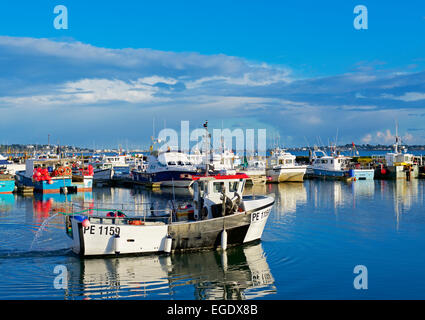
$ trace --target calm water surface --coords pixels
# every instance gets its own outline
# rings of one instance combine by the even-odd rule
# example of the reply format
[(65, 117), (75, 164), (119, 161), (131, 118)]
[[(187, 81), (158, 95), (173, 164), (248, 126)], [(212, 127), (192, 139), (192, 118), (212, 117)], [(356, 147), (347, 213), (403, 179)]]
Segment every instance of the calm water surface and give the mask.
[[(183, 254), (100, 259), (81, 259), (70, 252), (70, 241), (65, 234), (63, 216), (54, 213), (67, 209), (71, 202), (76, 207), (116, 208), (125, 203), (124, 209), (139, 210), (140, 203), (153, 202), (160, 208), (166, 208), (173, 196), (169, 190), (153, 192), (139, 188), (97, 188), (91, 193), (23, 197), (19, 195), (0, 195), (0, 267), (3, 271), (0, 281), (0, 299), (425, 299), (425, 179), (411, 181), (359, 181), (351, 183), (320, 181), (308, 181), (298, 184), (269, 185), (247, 189), (245, 193), (272, 194), (277, 198), (260, 243), (229, 249), (225, 255), (212, 251)], [(368, 290), (354, 290), (353, 283), (355, 276), (353, 270), (356, 265), (365, 265), (368, 271)], [(54, 267), (62, 264), (68, 271), (68, 288), (54, 289)], [(176, 199), (191, 199), (190, 192), (178, 190)], [(38, 229), (48, 219), (43, 230)]]

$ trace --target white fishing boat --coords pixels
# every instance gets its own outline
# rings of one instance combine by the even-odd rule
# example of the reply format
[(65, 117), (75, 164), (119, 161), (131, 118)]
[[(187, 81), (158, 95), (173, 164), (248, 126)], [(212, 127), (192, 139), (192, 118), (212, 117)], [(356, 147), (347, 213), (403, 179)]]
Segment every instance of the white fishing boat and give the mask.
[(16, 163), (12, 161), (9, 161), (8, 158), (7, 158), (0, 154), (0, 171), (7, 171), (9, 175), (15, 176), (16, 172), (19, 171), (25, 170), (25, 166), (26, 167), (24, 163)]
[(210, 135), (208, 131), (208, 121), (206, 121), (204, 125), (205, 130), (205, 134), (202, 141), (203, 148), (202, 150), (196, 149), (192, 150), (192, 153), (188, 155), (189, 159), (197, 169), (202, 171), (206, 170), (206, 166), (208, 166), (208, 170), (212, 173), (219, 174), (228, 174), (232, 175), (237, 173), (236, 167), (240, 164), (240, 157), (236, 154), (230, 148), (226, 147), (223, 136), (220, 140), (220, 145), (215, 149), (210, 149)]
[(267, 163), (266, 170), (267, 177), (270, 177), (270, 182), (302, 182), (307, 169), (307, 165), (300, 165), (296, 163), (296, 156), (284, 150), (279, 148), (275, 148), (272, 152), (270, 157), (267, 159)]
[(114, 172), (112, 164), (108, 163), (97, 162), (93, 162), (92, 164), (94, 172), (93, 175), (93, 182), (96, 183), (100, 183), (109, 182), (113, 179)]
[(386, 179), (403, 179), (418, 178), (419, 174), (419, 167), (414, 155), (407, 153), (407, 147), (401, 145), (401, 139), (398, 135), (398, 128), (396, 125), (396, 130), (395, 143), (393, 146), (393, 151), (385, 154), (384, 162), (384, 166), (382, 168), (378, 168), (375, 171), (378, 177)]
[(206, 165), (209, 164), (209, 170), (216, 173), (227, 174), (236, 174), (236, 164), (239, 160), (239, 156), (236, 155), (233, 151), (228, 149), (219, 150), (218, 151), (210, 150), (210, 152), (202, 152), (198, 150), (193, 151), (193, 153), (188, 155), (190, 162), (199, 170), (204, 170)]
[(245, 173), (245, 174), (250, 177), (247, 179), (247, 184), (257, 185), (260, 184), (265, 184), (267, 181), (266, 168), (266, 164), (264, 161), (256, 159), (251, 159), (246, 162), (246, 166), (243, 166), (239, 171), (239, 173)]
[(111, 181), (114, 177), (129, 176), (130, 169), (129, 165), (126, 160), (128, 156), (119, 154), (117, 155), (103, 155), (99, 157), (97, 156), (93, 157), (94, 161), (90, 163), (93, 167), (94, 172), (93, 179), (94, 183), (107, 183)]
[(187, 214), (180, 218), (177, 206), (171, 215), (156, 216), (128, 216), (118, 211), (112, 211), (105, 215), (100, 215), (98, 211), (92, 209), (66, 216), (66, 232), (73, 239), (72, 250), (77, 254), (85, 256), (102, 255), (112, 255), (168, 252), (202, 249), (215, 249), (220, 248), (225, 251), (228, 246), (238, 245), (261, 239), (264, 228), (274, 202), (274, 198), (269, 196), (243, 196), (243, 190), (247, 176), (243, 174), (229, 176), (195, 176), (193, 185), (194, 195), (192, 206), (193, 210), (187, 210)]

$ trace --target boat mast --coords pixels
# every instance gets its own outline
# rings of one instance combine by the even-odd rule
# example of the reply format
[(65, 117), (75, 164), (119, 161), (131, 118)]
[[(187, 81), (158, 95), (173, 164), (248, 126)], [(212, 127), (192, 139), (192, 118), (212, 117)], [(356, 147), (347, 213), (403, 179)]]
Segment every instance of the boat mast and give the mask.
[(399, 139), (398, 134), (398, 123), (396, 120), (396, 129), (395, 140), (394, 151), (395, 153), (399, 153), (398, 150)]
[(206, 155), (205, 160), (206, 168), (206, 172), (205, 176), (208, 176), (209, 170), (209, 141), (210, 135), (208, 131), (208, 120), (206, 120), (206, 121), (203, 126), (204, 126), (206, 132), (205, 133), (205, 138), (204, 136), (205, 142), (204, 140), (205, 144)]

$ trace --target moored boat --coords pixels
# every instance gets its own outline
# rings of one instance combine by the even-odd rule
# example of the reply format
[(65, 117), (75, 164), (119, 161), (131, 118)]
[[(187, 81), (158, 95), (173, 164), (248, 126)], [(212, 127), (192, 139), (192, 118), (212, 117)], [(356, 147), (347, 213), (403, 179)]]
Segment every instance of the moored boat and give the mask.
[(148, 157), (148, 164), (146, 169), (140, 170), (132, 170), (131, 174), (132, 178), (135, 183), (153, 186), (178, 187), (189, 187), (193, 182), (192, 177), (198, 173), (194, 165), (191, 163), (186, 154), (178, 151), (168, 150), (166, 151), (155, 151), (150, 155)]
[(68, 188), (73, 188), (72, 181), (72, 171), (71, 167), (72, 163), (72, 159), (28, 159), (26, 162), (26, 170), (16, 172), (16, 177), (18, 185), (25, 187), (33, 187), (35, 191), (45, 193), (52, 193), (67, 192)]
[(302, 182), (307, 169), (307, 165), (300, 165), (296, 163), (296, 156), (289, 153), (279, 148), (275, 148), (272, 152), (271, 156), (267, 160), (267, 166), (266, 171), (267, 177), (270, 177), (269, 181), (277, 183), (282, 182)]
[(312, 153), (311, 165), (308, 168), (308, 174), (312, 176), (312, 177), (329, 179), (346, 180), (350, 179), (349, 170), (349, 163), (351, 158), (346, 156), (334, 153), (330, 156), (326, 154), (323, 150), (314, 150)]

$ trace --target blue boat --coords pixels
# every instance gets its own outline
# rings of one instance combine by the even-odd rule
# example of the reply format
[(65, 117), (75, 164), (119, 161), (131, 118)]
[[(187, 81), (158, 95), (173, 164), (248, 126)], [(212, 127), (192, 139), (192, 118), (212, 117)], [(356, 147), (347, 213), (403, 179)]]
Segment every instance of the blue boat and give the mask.
[[(72, 183), (72, 173), (70, 160), (65, 159), (28, 159), (26, 163), (26, 170), (16, 172), (16, 178), (19, 185), (27, 187), (33, 187), (35, 192), (48, 193), (59, 193), (66, 188), (76, 187)], [(41, 173), (37, 170), (46, 170)], [(41, 174), (38, 177), (37, 174)]]
[(308, 167), (307, 172), (314, 177), (319, 177), (332, 179), (345, 180), (350, 178), (349, 174), (348, 165), (351, 158), (338, 154), (327, 155), (324, 151), (320, 150), (314, 150), (312, 157), (312, 164)]
[(131, 171), (132, 180), (136, 183), (145, 184), (153, 186), (182, 187), (188, 187), (193, 183), (192, 176), (197, 174), (197, 169), (189, 160), (186, 154), (176, 151), (168, 151), (164, 152), (159, 152), (158, 155), (150, 155), (148, 158), (148, 165), (146, 170), (135, 170)]
[(13, 192), (15, 188), (15, 179), (9, 175), (2, 175), (4, 174), (0, 175), (0, 194), (4, 194), (13, 193)]

